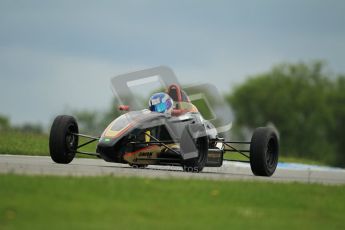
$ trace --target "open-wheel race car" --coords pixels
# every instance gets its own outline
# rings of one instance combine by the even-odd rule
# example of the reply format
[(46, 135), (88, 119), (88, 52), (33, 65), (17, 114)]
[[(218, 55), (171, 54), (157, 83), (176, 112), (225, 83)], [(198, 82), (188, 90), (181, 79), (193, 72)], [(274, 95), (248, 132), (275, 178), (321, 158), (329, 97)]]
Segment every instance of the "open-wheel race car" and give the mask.
[[(196, 107), (191, 102), (189, 98), (179, 85), (174, 84), (169, 86), (167, 92), (154, 95), (150, 100), (149, 109), (130, 111), (128, 106), (123, 105), (118, 108), (125, 112), (109, 124), (100, 137), (95, 137), (79, 133), (78, 125), (74, 117), (65, 115), (57, 116), (52, 125), (50, 133), (49, 145), (51, 158), (55, 163), (68, 164), (73, 160), (76, 154), (83, 154), (95, 156), (103, 159), (108, 162), (113, 162), (127, 164), (137, 168), (144, 168), (149, 165), (181, 165), (184, 171), (193, 172), (200, 172), (205, 167), (222, 167), (225, 153), (237, 152), (247, 158), (253, 173), (258, 176), (270, 176), (275, 172), (278, 162), (279, 142), (277, 133), (271, 128), (263, 127), (255, 129), (250, 142), (227, 141), (219, 136), (216, 129), (212, 123), (204, 119)], [(95, 152), (83, 152), (79, 149), (95, 141), (98, 142)], [(79, 143), (79, 137), (91, 139), (83, 143)], [(250, 146), (246, 149), (238, 149), (238, 144)], [(162, 112), (168, 110), (170, 112)]]

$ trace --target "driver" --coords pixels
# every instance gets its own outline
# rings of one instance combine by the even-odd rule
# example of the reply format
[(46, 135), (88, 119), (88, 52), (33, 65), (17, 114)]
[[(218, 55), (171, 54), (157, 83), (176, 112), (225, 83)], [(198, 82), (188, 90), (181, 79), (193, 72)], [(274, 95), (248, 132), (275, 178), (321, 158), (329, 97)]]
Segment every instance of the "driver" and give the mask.
[(173, 101), (169, 95), (165, 93), (161, 92), (160, 93), (156, 93), (151, 96), (149, 102), (149, 109), (154, 112), (164, 113), (171, 114), (171, 113), (173, 109)]

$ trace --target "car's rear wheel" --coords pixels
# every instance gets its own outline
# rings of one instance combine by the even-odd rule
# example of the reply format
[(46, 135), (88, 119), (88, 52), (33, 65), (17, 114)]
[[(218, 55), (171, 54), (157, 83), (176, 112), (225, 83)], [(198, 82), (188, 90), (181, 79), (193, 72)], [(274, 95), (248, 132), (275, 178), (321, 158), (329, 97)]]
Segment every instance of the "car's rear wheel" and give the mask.
[(260, 127), (255, 130), (252, 137), (251, 141), (250, 150), (250, 161), (251, 169), (254, 175), (261, 176), (271, 176), (275, 171), (278, 163), (279, 147), (279, 140), (277, 134), (273, 129), (266, 127)]
[(197, 124), (193, 125), (188, 125), (184, 130), (181, 137), (180, 145), (181, 153), (186, 155), (191, 154), (197, 156), (183, 161), (183, 165), (182, 166), (184, 171), (189, 172), (201, 172), (206, 164), (207, 159), (208, 147), (209, 143), (208, 142), (208, 138), (206, 134), (205, 127), (201, 124)]
[(68, 164), (74, 159), (76, 152), (78, 144), (78, 136), (73, 134), (78, 133), (78, 125), (74, 117), (65, 115), (61, 115), (56, 117), (52, 125), (50, 133), (49, 143), (50, 155), (53, 161), (57, 163), (64, 164)]

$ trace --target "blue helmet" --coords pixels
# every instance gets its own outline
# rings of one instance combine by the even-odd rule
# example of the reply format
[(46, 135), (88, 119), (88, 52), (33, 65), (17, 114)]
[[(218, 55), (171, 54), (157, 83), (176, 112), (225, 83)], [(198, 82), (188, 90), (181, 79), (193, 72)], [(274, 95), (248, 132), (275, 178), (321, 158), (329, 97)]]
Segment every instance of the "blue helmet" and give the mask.
[(149, 102), (149, 106), (150, 110), (154, 112), (165, 113), (171, 114), (173, 107), (173, 101), (169, 95), (165, 93), (161, 92), (160, 93), (156, 93), (151, 96)]

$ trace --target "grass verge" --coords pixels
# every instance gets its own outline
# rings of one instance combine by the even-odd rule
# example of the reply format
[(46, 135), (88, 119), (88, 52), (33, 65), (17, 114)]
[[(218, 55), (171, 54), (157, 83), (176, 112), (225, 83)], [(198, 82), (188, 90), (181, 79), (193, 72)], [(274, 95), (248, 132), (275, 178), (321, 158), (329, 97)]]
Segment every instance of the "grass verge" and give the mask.
[(105, 177), (71, 177), (0, 175), (0, 229), (147, 229), (201, 229), (210, 228), (219, 229), (223, 228), (242, 229), (345, 229), (345, 224), (343, 220), (345, 193), (345, 186), (328, 186), (313, 184), (291, 184), (235, 181), (237, 182), (194, 180), (171, 180)]
[[(0, 154), (24, 155), (38, 155), (45, 156), (49, 155), (49, 136), (46, 134), (29, 133), (12, 131), (8, 131), (6, 132), (0, 132)], [(90, 152), (94, 152), (96, 149), (96, 142), (86, 146), (81, 149), (82, 150)], [(80, 143), (90, 139), (84, 138), (80, 137)]]
[(49, 153), (49, 149), (48, 145), (49, 141), (48, 135), (44, 134), (30, 133), (19, 132), (13, 131), (8, 131), (6, 132), (0, 132), (0, 153), (3, 154), (27, 155), (46, 155)]

